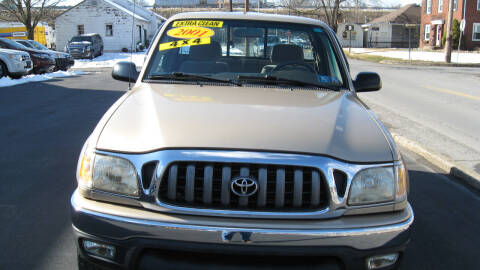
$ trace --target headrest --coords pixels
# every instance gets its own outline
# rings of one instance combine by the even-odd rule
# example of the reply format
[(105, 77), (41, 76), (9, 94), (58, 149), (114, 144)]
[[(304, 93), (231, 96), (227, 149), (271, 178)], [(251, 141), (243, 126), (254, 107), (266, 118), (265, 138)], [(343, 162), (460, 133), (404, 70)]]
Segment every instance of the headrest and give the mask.
[(273, 47), (271, 55), (271, 61), (274, 63), (294, 62), (298, 61), (299, 62), (303, 62), (304, 60), (303, 48), (297, 45), (291, 44), (278, 44)]
[(189, 52), (190, 60), (205, 61), (216, 61), (221, 55), (221, 47), (219, 43), (213, 40), (210, 44), (200, 45), (191, 46)]

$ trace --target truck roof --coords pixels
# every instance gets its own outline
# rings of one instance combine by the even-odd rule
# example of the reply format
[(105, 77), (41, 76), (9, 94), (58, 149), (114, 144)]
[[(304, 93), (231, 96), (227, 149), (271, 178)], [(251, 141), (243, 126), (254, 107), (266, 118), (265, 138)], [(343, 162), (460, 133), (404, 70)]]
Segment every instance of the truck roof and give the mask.
[(168, 22), (173, 20), (186, 19), (223, 19), (246, 20), (255, 20), (279, 22), (283, 22), (304, 24), (317, 25), (327, 27), (325, 23), (319, 20), (304, 17), (296, 16), (285, 15), (271, 14), (252, 12), (246, 12), (248, 13), (240, 12), (189, 12), (187, 13), (180, 13), (173, 16), (169, 18)]

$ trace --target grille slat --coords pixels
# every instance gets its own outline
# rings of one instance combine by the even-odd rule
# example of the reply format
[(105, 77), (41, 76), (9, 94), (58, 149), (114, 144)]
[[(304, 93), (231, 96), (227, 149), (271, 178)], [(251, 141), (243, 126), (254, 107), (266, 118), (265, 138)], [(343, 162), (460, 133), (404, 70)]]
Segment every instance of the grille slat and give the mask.
[(266, 206), (267, 196), (267, 168), (260, 168), (258, 172), (258, 179), (259, 185), (258, 189), (257, 206), (260, 207), (264, 207)]
[[(183, 207), (209, 209), (234, 210), (285, 211), (309, 211), (323, 209), (328, 206), (327, 185), (323, 173), (316, 168), (287, 165), (266, 165), (262, 164), (182, 161), (170, 163), (161, 179), (158, 196), (160, 202)], [(249, 196), (239, 196), (232, 191), (232, 180), (238, 177), (246, 177), (254, 179), (258, 186), (256, 193)]]
[(222, 189), (221, 196), (221, 203), (224, 205), (229, 205), (230, 203), (230, 191), (231, 171), (231, 167), (229, 166), (223, 166), (222, 169), (222, 184), (221, 191)]
[(311, 192), (311, 205), (314, 207), (319, 206), (321, 197), (320, 199), (321, 194), (320, 191), (321, 187), (320, 182), (320, 176), (318, 172), (316, 171), (312, 171)]
[(296, 169), (294, 173), (294, 185), (293, 202), (293, 206), (296, 207), (300, 207), (302, 203), (303, 180), (303, 170), (299, 169)]
[(168, 179), (168, 199), (173, 200), (177, 199), (176, 198), (177, 186), (177, 182), (178, 166), (176, 165), (174, 165), (170, 167)]
[[(246, 207), (248, 204), (249, 198), (245, 196), (240, 196), (239, 199), (239, 205), (242, 207)], [(249, 175), (249, 168), (245, 167), (242, 167), (240, 170), (240, 176), (244, 177), (248, 177)]]
[(203, 203), (207, 204), (211, 204), (212, 203), (212, 199), (213, 173), (213, 166), (211, 165), (209, 165), (204, 168), (204, 175), (203, 194)]
[(276, 172), (276, 183), (275, 202), (275, 207), (280, 208), (284, 206), (285, 197), (284, 199), (285, 191), (285, 170), (283, 169), (277, 169)]
[(194, 200), (195, 177), (195, 165), (189, 165), (187, 166), (186, 175), (185, 194), (185, 201), (188, 202), (193, 202)]

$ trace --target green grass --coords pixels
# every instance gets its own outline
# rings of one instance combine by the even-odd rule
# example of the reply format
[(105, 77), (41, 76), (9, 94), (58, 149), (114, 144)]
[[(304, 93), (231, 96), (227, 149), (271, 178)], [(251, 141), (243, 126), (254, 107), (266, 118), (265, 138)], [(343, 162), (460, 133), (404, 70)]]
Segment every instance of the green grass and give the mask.
[[(378, 63), (386, 60), (393, 61), (406, 61), (401, 59), (388, 57), (370, 54), (366, 53), (358, 54), (353, 53), (349, 54), (347, 49), (346, 51), (345, 49), (345, 53), (348, 58), (353, 59), (367, 61), (373, 62), (377, 62)], [(411, 61), (407, 61), (405, 62), (409, 62)]]

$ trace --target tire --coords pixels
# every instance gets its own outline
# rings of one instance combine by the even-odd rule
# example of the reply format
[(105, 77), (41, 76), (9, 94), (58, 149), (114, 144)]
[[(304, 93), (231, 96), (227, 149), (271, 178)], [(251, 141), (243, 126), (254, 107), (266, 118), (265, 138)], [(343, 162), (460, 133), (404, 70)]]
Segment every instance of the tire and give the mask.
[(23, 77), (22, 75), (8, 75), (13, 79), (19, 79)]
[(8, 72), (8, 71), (5, 64), (1, 61), (0, 62), (0, 78), (5, 77), (3, 76), (7, 76)]
[(77, 259), (78, 263), (78, 270), (103, 270), (103, 269), (87, 261), (80, 256), (78, 255)]

